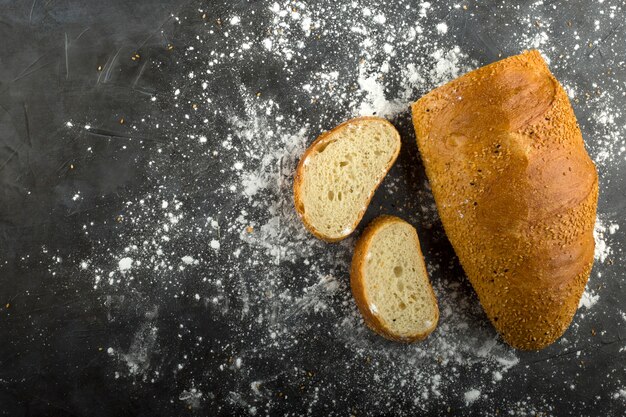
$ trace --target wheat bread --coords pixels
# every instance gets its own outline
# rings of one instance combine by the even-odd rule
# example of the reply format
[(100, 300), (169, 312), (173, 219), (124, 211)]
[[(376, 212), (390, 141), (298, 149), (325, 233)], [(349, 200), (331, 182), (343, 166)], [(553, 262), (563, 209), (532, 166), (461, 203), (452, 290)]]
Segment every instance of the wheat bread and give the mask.
[(529, 51), (480, 68), (430, 92), (412, 105), (413, 120), (419, 149), (445, 231), (490, 320), (506, 342), (519, 349), (536, 350), (548, 346), (562, 335), (572, 320), (592, 267), (594, 250), (593, 232), (598, 196), (598, 179), (595, 167), (585, 149), (583, 139), (567, 95), (550, 71), (538, 51)]
[(394, 126), (386, 120), (378, 117), (361, 117), (350, 120), (319, 136), (305, 152), (299, 162), (294, 181), (294, 199), (296, 211), (307, 229), (317, 237), (329, 242), (341, 240), (352, 233), (360, 221), (375, 191), (395, 161), (399, 153), (401, 144), (400, 137)]
[(381, 216), (374, 220), (367, 228), (357, 242), (352, 262), (351, 273), (351, 289), (357, 305), (367, 325), (378, 334), (395, 341), (410, 342), (424, 339), (435, 329), (439, 316), (437, 301), (430, 283), (421, 251), (418, 236), (414, 227), (400, 218), (389, 216)]

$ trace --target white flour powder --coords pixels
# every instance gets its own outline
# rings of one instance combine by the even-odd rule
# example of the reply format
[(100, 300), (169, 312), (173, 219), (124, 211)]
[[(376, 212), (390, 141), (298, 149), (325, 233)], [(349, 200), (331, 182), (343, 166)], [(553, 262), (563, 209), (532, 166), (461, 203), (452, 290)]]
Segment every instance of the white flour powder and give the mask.
[[(323, 339), (330, 358), (338, 348), (349, 352), (353, 362), (330, 362), (337, 378), (307, 396), (309, 412), (319, 412), (330, 391), (348, 389), (355, 375), (370, 381), (369, 396), (386, 402), (389, 392), (402, 392), (418, 410), (432, 410), (452, 400), (468, 406), (486, 403), (511, 374), (526, 372), (529, 365), (497, 336), (454, 259), (437, 247), (447, 246), (427, 184), (417, 183), (416, 197), (404, 200), (401, 192), (417, 164), (417, 148), (410, 149), (378, 191), (385, 199), (398, 199), (398, 210), (431, 234), (432, 248), (425, 256), (441, 310), (440, 325), (425, 342), (404, 346), (384, 341), (365, 327), (349, 293), (348, 272), (355, 238), (330, 246), (309, 235), (295, 214), (291, 193), (294, 170), (300, 155), (319, 133), (352, 116), (376, 114), (390, 119), (410, 133), (409, 105), (422, 94), (482, 64), (452, 38), (453, 25), (442, 17), (452, 13), (474, 13), (462, 4), (447, 11), (435, 2), (416, 5), (355, 2), (336, 7), (330, 2), (280, 1), (262, 10), (268, 23), (261, 32), (248, 25), (244, 13), (223, 16), (219, 27), (207, 23), (205, 31), (179, 48), (181, 77), (174, 79), (169, 93), (148, 99), (156, 109), (167, 108), (162, 120), (147, 118), (133, 127), (168, 134), (173, 148), (159, 145), (145, 161), (153, 188), (129, 195), (120, 208), (119, 233), (108, 242), (92, 241), (92, 256), (59, 262), (56, 254), (49, 254), (52, 274), (70, 271), (91, 282), (106, 302), (110, 321), (115, 319), (115, 300), (133, 299), (142, 292), (157, 294), (163, 304), (187, 299), (204, 308), (209, 319), (228, 323), (231, 342), (214, 344), (215, 352), (230, 352), (231, 359), (206, 372), (237, 383), (225, 401), (253, 415), (278, 403), (277, 393), (268, 387), (281, 378), (312, 378), (293, 360)], [(548, 6), (536, 1), (523, 15), (519, 43), (505, 48), (511, 54), (532, 46), (541, 48), (574, 101), (574, 107), (593, 115), (593, 120), (581, 122), (585, 131), (597, 134), (586, 143), (600, 173), (601, 189), (609, 181), (617, 181), (624, 157), (624, 123), (616, 86), (595, 94), (592, 86), (576, 85), (566, 76), (584, 50), (561, 52), (551, 38), (555, 22), (544, 18), (537, 27), (535, 15)], [(160, 339), (153, 312), (139, 327), (130, 346), (111, 346), (111, 361), (117, 361), (117, 375), (146, 381), (165, 377), (154, 357), (164, 357), (168, 341)], [(280, 94), (290, 91), (293, 96), (276, 98), (240, 73), (238, 84), (225, 87), (238, 92), (240, 103), (217, 106), (223, 75), (249, 62), (262, 62), (285, 79)], [(597, 287), (605, 279), (594, 270), (573, 326), (556, 347), (565, 351), (585, 336), (577, 328), (603, 306), (604, 296)], [(596, 262), (601, 266), (622, 253), (614, 243), (622, 222), (618, 213), (602, 213), (603, 205), (594, 231)], [(551, 412), (551, 397), (505, 404), (512, 416)], [(204, 386), (184, 384), (177, 399), (194, 408), (207, 404), (212, 395)], [(205, 366), (189, 352), (176, 352), (176, 366), (166, 374), (169, 379), (185, 368)], [(180, 336), (202, 347), (207, 340), (181, 319)], [(337, 56), (350, 57), (338, 64), (331, 54), (318, 55), (310, 42), (327, 42)], [(286, 362), (260, 379), (250, 364)], [(613, 400), (624, 401), (622, 385), (610, 384)], [(185, 204), (198, 195), (206, 196), (201, 205)], [(218, 123), (226, 133), (217, 137), (212, 130)], [(612, 21), (608, 8), (600, 27)], [(66, 130), (79, 129), (77, 122), (67, 122)], [(72, 189), (76, 197), (76, 205), (86, 197)], [(95, 225), (85, 222), (85, 236)], [(309, 104), (309, 114), (303, 114), (302, 103)], [(395, 410), (367, 403), (392, 414)], [(407, 136), (406, 147), (415, 145)]]

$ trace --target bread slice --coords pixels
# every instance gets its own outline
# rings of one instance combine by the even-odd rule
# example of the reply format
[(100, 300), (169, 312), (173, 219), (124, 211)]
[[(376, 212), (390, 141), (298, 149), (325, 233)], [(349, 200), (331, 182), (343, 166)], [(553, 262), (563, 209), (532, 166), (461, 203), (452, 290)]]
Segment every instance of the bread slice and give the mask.
[(393, 125), (384, 119), (373, 117), (362, 117), (350, 120), (319, 136), (304, 153), (297, 168), (294, 183), (294, 197), (296, 210), (308, 230), (320, 239), (330, 242), (339, 241), (352, 233), (360, 221), (375, 191), (399, 155), (401, 143), (399, 134)]
[(438, 304), (429, 280), (421, 251), (417, 233), (414, 227), (400, 218), (385, 215), (377, 218), (371, 223), (357, 242), (351, 268), (351, 289), (357, 305), (367, 325), (378, 334), (395, 341), (410, 342), (424, 339), (435, 329), (439, 318)]
[(585, 287), (594, 260), (594, 241), (593, 234), (598, 194), (598, 179), (595, 167), (585, 149), (583, 139), (566, 92), (552, 74), (538, 51), (529, 51), (480, 68), (428, 93), (412, 106), (413, 120), (419, 149), (445, 231), (487, 315), (504, 340), (516, 348), (530, 350), (540, 349), (552, 343), (564, 333), (571, 321)]

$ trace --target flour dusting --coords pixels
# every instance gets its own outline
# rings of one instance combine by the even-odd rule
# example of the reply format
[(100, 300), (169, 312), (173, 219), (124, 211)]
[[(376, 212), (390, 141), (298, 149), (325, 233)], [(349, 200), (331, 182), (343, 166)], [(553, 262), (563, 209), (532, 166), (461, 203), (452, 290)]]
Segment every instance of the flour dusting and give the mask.
[[(541, 353), (516, 352), (501, 339), (485, 315), (446, 238), (415, 145), (410, 116), (410, 104), (429, 91), (494, 59), (538, 47), (569, 94), (579, 118), (589, 152), (600, 173), (600, 200), (609, 181), (619, 182), (626, 155), (623, 86), (584, 84), (567, 75), (576, 70), (578, 60), (593, 57), (598, 40), (571, 36), (580, 47), (562, 51), (557, 36), (564, 28), (552, 18), (551, 5), (541, 1), (518, 7), (514, 42), (502, 43), (486, 36), (467, 42), (468, 32), (459, 37), (459, 22), (470, 22), (483, 5), (356, 1), (345, 3), (280, 0), (256, 3), (249, 11), (231, 5), (218, 17), (209, 6), (188, 7), (173, 16), (178, 31), (195, 24), (196, 31), (154, 66), (175, 66), (179, 75), (167, 80), (167, 87), (144, 98), (153, 111), (136, 121), (126, 123), (146, 150), (146, 159), (133, 161), (146, 169), (146, 186), (122, 191), (113, 215), (99, 223), (86, 217), (81, 231), (86, 253), (65, 257), (42, 248), (52, 277), (71, 274), (92, 287), (110, 323), (124, 319), (136, 327), (130, 344), (112, 334), (106, 358), (114, 369), (110, 376), (143, 384), (172, 384), (177, 392), (169, 401), (189, 408), (234, 414), (263, 415), (288, 414), (284, 406), (293, 400), (299, 415), (327, 415), (331, 406), (346, 414), (433, 414), (445, 403), (452, 414), (484, 405), (486, 415), (552, 415), (558, 402), (553, 395), (535, 391), (535, 398), (509, 395), (511, 381), (533, 377), (562, 352), (587, 340), (592, 319), (604, 314), (625, 317), (610, 304), (601, 284), (615, 276), (609, 266), (623, 255), (619, 243), (622, 216), (601, 203), (594, 231), (596, 264), (569, 332), (553, 346)], [(418, 227), (440, 311), (440, 324), (425, 342), (403, 345), (384, 340), (366, 327), (349, 290), (349, 268), (357, 233), (337, 244), (326, 244), (307, 233), (293, 208), (293, 178), (300, 156), (316, 137), (348, 118), (372, 114), (390, 119), (403, 135), (403, 152), (374, 198), (366, 217), (393, 211)], [(624, 401), (623, 382), (608, 376), (602, 401)], [(540, 377), (559, 381), (559, 389), (577, 390), (582, 379), (553, 372)], [(89, 197), (85, 191), (70, 189), (65, 197), (72, 204), (83, 204)], [(368, 392), (359, 405), (335, 404), (357, 392)], [(605, 12), (597, 33), (614, 22), (610, 7), (597, 4)], [(63, 124), (69, 135), (84, 130), (76, 119)], [(90, 230), (107, 230), (108, 242), (91, 239)], [(261, 29), (249, 23), (253, 16), (265, 22)], [(176, 337), (165, 340), (163, 325)], [(99, 122), (94, 120), (83, 128), (94, 130)]]
[(479, 399), (480, 395), (480, 391), (476, 389), (472, 389), (464, 393), (465, 402), (469, 405)]

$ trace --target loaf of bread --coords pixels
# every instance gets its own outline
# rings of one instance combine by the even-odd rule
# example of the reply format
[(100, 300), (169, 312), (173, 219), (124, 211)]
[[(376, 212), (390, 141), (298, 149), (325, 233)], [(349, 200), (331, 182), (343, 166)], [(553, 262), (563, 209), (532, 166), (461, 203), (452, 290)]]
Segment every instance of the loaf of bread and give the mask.
[(536, 350), (551, 344), (563, 334), (573, 318), (591, 270), (594, 256), (593, 228), (596, 216), (598, 181), (596, 170), (586, 151), (579, 127), (565, 91), (549, 70), (538, 51), (529, 51), (480, 68), (430, 92), (412, 105), (413, 120), (419, 149), (445, 231), (490, 320), (506, 342), (519, 349)]
[(399, 133), (387, 120), (375, 117), (363, 117), (350, 120), (319, 136), (305, 152), (299, 162), (294, 181), (294, 199), (296, 211), (307, 229), (317, 237), (329, 242), (341, 240), (353, 232), (363, 216), (375, 191), (395, 161), (399, 153), (401, 144)]
[(399, 218), (391, 216), (381, 216), (371, 223), (357, 242), (351, 268), (351, 287), (357, 305), (367, 325), (380, 335), (395, 341), (411, 342), (424, 339), (435, 329), (439, 316), (438, 305), (428, 277), (421, 251), (417, 233), (413, 226)]

